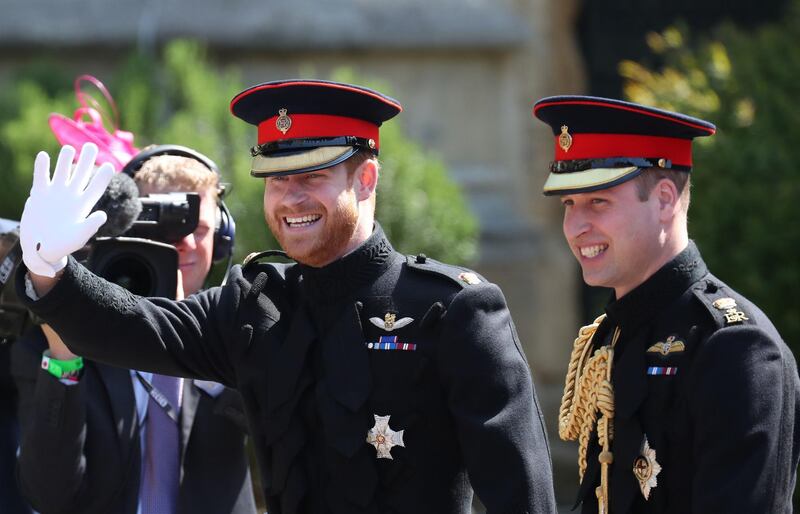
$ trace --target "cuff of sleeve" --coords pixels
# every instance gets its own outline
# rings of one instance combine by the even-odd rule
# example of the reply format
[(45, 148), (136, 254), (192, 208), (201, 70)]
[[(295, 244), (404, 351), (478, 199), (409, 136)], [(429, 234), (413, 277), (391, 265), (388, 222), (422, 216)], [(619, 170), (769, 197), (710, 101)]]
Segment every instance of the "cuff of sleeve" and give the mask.
[(48, 293), (44, 295), (33, 294), (38, 298), (29, 295), (28, 282), (31, 281), (27, 267), (22, 264), (18, 267), (15, 285), (18, 297), (29, 310), (38, 316), (45, 318), (62, 307), (65, 301), (69, 301), (69, 295), (74, 292), (75, 283), (81, 279), (76, 274), (80, 274), (80, 265), (73, 257), (69, 255), (67, 265), (58, 281)]
[(29, 299), (33, 301), (39, 300), (39, 297), (35, 290), (35, 289), (28, 273), (26, 273), (24, 277), (25, 283), (25, 292)]

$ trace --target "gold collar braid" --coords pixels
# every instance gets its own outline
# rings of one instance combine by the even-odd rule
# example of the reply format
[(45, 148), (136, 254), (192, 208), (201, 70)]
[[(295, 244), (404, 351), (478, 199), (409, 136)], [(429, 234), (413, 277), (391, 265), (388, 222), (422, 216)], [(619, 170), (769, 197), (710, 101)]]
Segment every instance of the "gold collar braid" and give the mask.
[(583, 480), (587, 464), (588, 443), (593, 427), (597, 421), (598, 442), (603, 449), (597, 458), (601, 464), (601, 483), (596, 492), (600, 514), (608, 513), (608, 466), (613, 460), (611, 445), (613, 438), (614, 394), (611, 382), (611, 372), (614, 348), (620, 333), (619, 327), (615, 329), (611, 344), (598, 348), (590, 358), (592, 339), (598, 327), (606, 316), (601, 314), (592, 324), (581, 328), (575, 341), (568, 368), (564, 392), (559, 413), (559, 435), (562, 440), (569, 441), (579, 440), (579, 455), (578, 459), (580, 480)]

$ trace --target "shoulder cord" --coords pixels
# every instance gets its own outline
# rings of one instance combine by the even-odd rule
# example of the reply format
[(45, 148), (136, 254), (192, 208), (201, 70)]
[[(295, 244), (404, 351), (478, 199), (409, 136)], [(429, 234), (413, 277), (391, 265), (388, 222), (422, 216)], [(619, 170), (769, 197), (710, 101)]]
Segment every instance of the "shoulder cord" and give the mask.
[[(581, 328), (574, 343), (567, 374), (564, 393), (559, 413), (559, 436), (566, 441), (579, 440), (579, 477), (583, 480), (587, 464), (588, 445), (593, 426), (597, 420), (598, 441), (602, 449), (598, 459), (601, 464), (601, 484), (596, 491), (600, 514), (608, 513), (608, 466), (614, 460), (610, 445), (613, 438), (614, 394), (611, 382), (611, 372), (615, 346), (620, 334), (620, 328), (616, 327), (610, 344), (597, 349), (591, 357), (592, 339), (598, 327), (606, 317), (602, 314), (590, 325)], [(598, 410), (601, 415), (598, 422)]]

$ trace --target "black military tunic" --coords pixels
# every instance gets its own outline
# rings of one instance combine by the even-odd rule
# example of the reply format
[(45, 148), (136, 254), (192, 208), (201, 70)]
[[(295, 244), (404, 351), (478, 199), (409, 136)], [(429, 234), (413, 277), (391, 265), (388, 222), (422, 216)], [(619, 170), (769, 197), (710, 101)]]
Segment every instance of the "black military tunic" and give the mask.
[(318, 513), (468, 514), (473, 488), (491, 513), (554, 513), (550, 456), (529, 370), (501, 291), (470, 272), (421, 257), (406, 257), (394, 251), (377, 225), (372, 237), (356, 251), (324, 268), (253, 263), (232, 270), (226, 286), (205, 291), (179, 303), (158, 299), (144, 300), (96, 278), (71, 260), (57, 286), (30, 307), (58, 331), (74, 352), (97, 360), (139, 369), (210, 379), (238, 388), (245, 402), (270, 514)]
[[(612, 370), (615, 403), (613, 459), (610, 470), (610, 513), (791, 513), (797, 466), (800, 430), (800, 386), (795, 360), (770, 321), (757, 307), (709, 273), (693, 241), (689, 247), (637, 288), (606, 307), (606, 317), (597, 330), (593, 342), (595, 347), (608, 343), (616, 327), (620, 329)], [(595, 432), (589, 444), (588, 465), (578, 496), (585, 513), (598, 513), (595, 489), (600, 482), (599, 448)], [(647, 501), (633, 466), (640, 466), (640, 478), (651, 476)], [(649, 453), (652, 460), (641, 459)]]

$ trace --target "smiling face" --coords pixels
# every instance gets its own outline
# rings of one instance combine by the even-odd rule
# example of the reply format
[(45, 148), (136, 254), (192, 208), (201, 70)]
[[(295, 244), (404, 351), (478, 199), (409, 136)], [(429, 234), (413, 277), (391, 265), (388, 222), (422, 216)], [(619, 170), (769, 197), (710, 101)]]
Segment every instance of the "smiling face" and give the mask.
[(207, 189), (199, 192), (201, 199), (198, 224), (193, 232), (174, 244), (179, 256), (179, 269), (181, 274), (184, 293), (187, 296), (201, 290), (211, 266), (213, 259), (213, 245), (217, 211), (216, 195), (213, 190)]
[(178, 252), (180, 272), (183, 290), (176, 293), (179, 298), (200, 291), (212, 264), (214, 232), (217, 221), (218, 175), (197, 160), (188, 157), (169, 155), (161, 155), (148, 159), (136, 173), (134, 178), (142, 196), (157, 193), (186, 192), (197, 192), (201, 199), (198, 225), (192, 233), (173, 244)]
[(563, 230), (570, 248), (581, 266), (584, 280), (588, 285), (614, 288), (618, 299), (642, 283), (678, 252), (677, 246), (671, 237), (666, 237), (673, 231), (669, 226), (674, 219), (674, 205), (664, 202), (663, 196), (653, 193), (645, 200), (640, 199), (634, 181), (628, 181), (615, 187), (593, 192), (564, 195), (561, 199), (564, 209)]
[(265, 218), (269, 227), (282, 247), (290, 257), (304, 264), (315, 267), (322, 267), (342, 257), (363, 243), (371, 234), (374, 217), (374, 190), (377, 179), (377, 168), (374, 160), (365, 160), (349, 173), (347, 162), (322, 170), (293, 175), (269, 177), (265, 179), (264, 207)]

